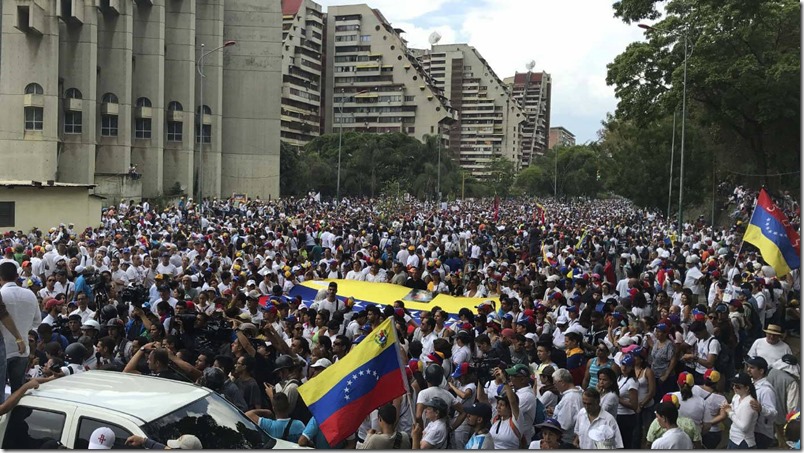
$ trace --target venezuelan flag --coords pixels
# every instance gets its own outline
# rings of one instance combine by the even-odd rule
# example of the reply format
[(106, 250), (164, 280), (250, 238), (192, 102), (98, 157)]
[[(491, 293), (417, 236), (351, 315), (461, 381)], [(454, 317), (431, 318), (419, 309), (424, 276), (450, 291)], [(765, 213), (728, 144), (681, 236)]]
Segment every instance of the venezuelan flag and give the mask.
[(392, 318), (388, 318), (355, 347), (343, 358), (303, 385), (298, 390), (330, 445), (335, 445), (357, 431), (362, 421), (375, 409), (404, 394), (406, 390), (406, 376), (403, 371), (399, 345)]
[(800, 268), (800, 236), (793, 228), (781, 209), (775, 205), (765, 190), (761, 189), (756, 206), (746, 230), (743, 240), (757, 247), (763, 258), (776, 272), (778, 276), (786, 276), (791, 270)]

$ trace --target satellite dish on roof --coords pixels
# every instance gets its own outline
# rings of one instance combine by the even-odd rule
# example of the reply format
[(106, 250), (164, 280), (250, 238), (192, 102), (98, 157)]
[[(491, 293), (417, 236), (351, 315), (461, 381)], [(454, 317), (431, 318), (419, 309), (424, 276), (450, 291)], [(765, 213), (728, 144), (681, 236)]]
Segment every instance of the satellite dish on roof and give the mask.
[(433, 31), (430, 35), (428, 39), (431, 46), (437, 44), (440, 40), (442, 37), (437, 31)]
[(526, 64), (526, 69), (530, 72), (532, 71), (536, 64), (534, 60), (532, 60)]

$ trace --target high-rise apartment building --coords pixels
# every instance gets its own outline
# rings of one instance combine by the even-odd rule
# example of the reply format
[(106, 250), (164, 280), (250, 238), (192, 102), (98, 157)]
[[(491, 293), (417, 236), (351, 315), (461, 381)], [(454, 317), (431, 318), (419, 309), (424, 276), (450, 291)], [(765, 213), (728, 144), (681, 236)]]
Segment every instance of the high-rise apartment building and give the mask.
[(409, 50), (400, 30), (393, 28), (380, 12), (365, 5), (330, 6), (327, 11), (326, 22), (324, 105), (325, 131), (337, 133), (338, 129), (381, 133), (401, 132), (422, 140), (425, 135), (443, 134), (445, 126), (455, 120), (455, 113), (448, 101), (433, 84), (420, 63)]
[(576, 144), (575, 136), (569, 131), (561, 126), (556, 127), (551, 127), (549, 130), (549, 140), (548, 149), (552, 150), (554, 147), (558, 147), (573, 146)]
[(521, 165), (526, 168), (536, 156), (544, 154), (548, 146), (548, 133), (550, 126), (551, 76), (545, 72), (528, 72), (526, 73), (516, 73), (514, 77), (505, 78), (505, 83), (511, 88), (513, 96), (523, 109), (528, 119), (523, 125), (523, 138), (521, 157)]
[(321, 133), (321, 99), (324, 29), (324, 16), (320, 5), (310, 0), (282, 0), (283, 24), (282, 77), (281, 140), (296, 147), (302, 147)]
[(504, 157), (514, 162), (518, 169), (521, 159), (521, 125), (527, 118), (518, 103), (511, 97), (509, 89), (475, 48), (465, 44), (434, 45), (431, 49), (415, 51), (425, 70), (433, 79), (435, 86), (443, 91), (460, 118), (449, 130), (449, 147), (453, 155), (464, 169), (481, 178), (489, 175), (489, 164), (496, 157)]
[[(0, 180), (34, 180), (97, 185), (94, 192), (114, 200), (159, 196), (176, 186), (191, 196), (200, 179), (203, 196), (229, 196), (234, 192), (263, 197), (279, 195), (279, 157), (282, 23), (279, 2), (258, 2), (243, 0), (0, 0), (0, 106), (0, 152), (7, 158), (0, 170)], [(142, 179), (133, 179), (128, 175), (133, 164)], [(238, 43), (222, 49), (226, 40)], [(197, 71), (203, 67), (203, 84)], [(208, 53), (199, 66), (201, 52)]]

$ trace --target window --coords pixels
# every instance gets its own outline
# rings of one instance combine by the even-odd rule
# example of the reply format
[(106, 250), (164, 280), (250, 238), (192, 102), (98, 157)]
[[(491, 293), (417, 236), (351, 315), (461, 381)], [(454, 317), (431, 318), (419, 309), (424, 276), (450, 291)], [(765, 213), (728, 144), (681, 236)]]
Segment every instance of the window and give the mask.
[[(212, 113), (211, 109), (208, 105), (204, 105), (203, 108), (203, 113), (207, 115), (211, 115)], [(201, 107), (197, 108), (197, 113), (200, 113), (200, 108)]]
[(82, 99), (82, 94), (78, 89), (74, 88), (70, 88), (65, 91), (65, 98), (72, 99)]
[(24, 107), (25, 119), (25, 131), (39, 131), (43, 130), (43, 107)]
[(183, 105), (176, 101), (171, 101), (168, 105), (168, 111), (183, 111)]
[(151, 101), (147, 98), (145, 97), (141, 97), (136, 100), (136, 107), (152, 107)]
[(135, 139), (151, 139), (151, 118), (137, 118), (135, 121)]
[(181, 142), (183, 139), (183, 122), (167, 122), (167, 141), (172, 142)]
[(65, 111), (64, 126), (64, 134), (82, 134), (82, 112), (78, 111)]
[[(56, 412), (22, 406), (17, 406), (12, 412), (8, 421), (2, 447), (4, 449), (40, 449), (45, 442), (51, 440), (61, 441), (66, 415), (61, 412)], [(12, 205), (12, 221), (13, 219), (13, 203), (0, 203), (0, 212), (3, 205)], [(0, 224), (6, 225), (4, 216), (0, 213)]]
[(102, 115), (101, 136), (108, 137), (116, 137), (118, 134), (118, 119), (117, 115)]
[(125, 444), (126, 439), (133, 434), (122, 427), (108, 422), (85, 417), (81, 417), (79, 420), (78, 432), (73, 449), (88, 449), (90, 437), (95, 429), (103, 427), (108, 427), (115, 433), (115, 441), (112, 448), (117, 449), (123, 449), (127, 448)]
[(118, 100), (117, 96), (112, 93), (107, 93), (102, 96), (101, 101), (103, 103), (111, 103), (115, 104), (119, 103)]
[(25, 88), (25, 94), (39, 95), (43, 95), (43, 90), (42, 86), (37, 83), (29, 83)]
[(361, 35), (360, 37), (360, 41), (363, 42), (368, 42), (371, 40), (371, 36), (369, 35)]
[(147, 437), (161, 443), (165, 443), (168, 439), (174, 439), (183, 434), (191, 434), (198, 437), (205, 449), (271, 449), (275, 444), (275, 440), (269, 436), (242, 413), (216, 393), (211, 393), (209, 396), (191, 403), (186, 406), (142, 426), (143, 431)]
[[(206, 125), (202, 125), (203, 135), (203, 143), (211, 143), (211, 125), (205, 124)], [(196, 143), (200, 143), (201, 141), (201, 136), (197, 127), (196, 129)]]

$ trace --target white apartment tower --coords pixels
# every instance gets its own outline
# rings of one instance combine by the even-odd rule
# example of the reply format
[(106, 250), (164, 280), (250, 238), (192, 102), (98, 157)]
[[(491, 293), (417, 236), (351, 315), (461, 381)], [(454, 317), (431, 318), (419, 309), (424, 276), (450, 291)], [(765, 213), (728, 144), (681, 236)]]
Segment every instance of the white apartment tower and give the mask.
[(326, 68), (324, 91), (325, 132), (336, 132), (342, 127), (344, 131), (360, 131), (381, 133), (401, 132), (422, 140), (425, 135), (442, 134), (444, 127), (454, 121), (455, 113), (447, 99), (433, 85), (420, 63), (411, 53), (401, 35), (403, 31), (392, 27), (379, 11), (364, 5), (330, 6), (327, 11)]
[(449, 146), (452, 153), (459, 161), (460, 165), (474, 176), (480, 178), (488, 176), (490, 162), (497, 157), (504, 157), (514, 162), (517, 171), (521, 162), (522, 123), (527, 119), (520, 106), (511, 96), (508, 86), (497, 76), (488, 63), (476, 49), (466, 44), (434, 45), (431, 49), (416, 51), (427, 73), (432, 77), (437, 88), (443, 92), (459, 115), (459, 119), (453, 127), (449, 128)]
[(283, 20), (282, 77), (281, 140), (296, 147), (302, 147), (321, 133), (321, 108), (322, 58), (324, 35), (324, 16), (320, 5), (310, 0), (282, 0)]
[(522, 167), (529, 166), (533, 158), (544, 154), (548, 146), (550, 123), (551, 79), (550, 74), (543, 72), (516, 73), (514, 77), (505, 78), (505, 83), (511, 88), (513, 96), (523, 109), (528, 119), (523, 125), (523, 133), (524, 139), (522, 144), (521, 163)]
[[(134, 199), (158, 197), (176, 187), (192, 197), (200, 179), (203, 197), (230, 196), (233, 191), (261, 197), (278, 196), (281, 63), (281, 10), (278, 2), (239, 0), (0, 0), (0, 143), (0, 153), (7, 158), (0, 170), (0, 180), (35, 180), (96, 185), (95, 192), (113, 203), (121, 198)], [(203, 60), (203, 96), (197, 64), (202, 52), (210, 52)], [(135, 165), (141, 179), (129, 177), (130, 166)], [(238, 44), (219, 49), (230, 39)]]

